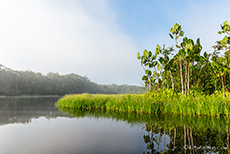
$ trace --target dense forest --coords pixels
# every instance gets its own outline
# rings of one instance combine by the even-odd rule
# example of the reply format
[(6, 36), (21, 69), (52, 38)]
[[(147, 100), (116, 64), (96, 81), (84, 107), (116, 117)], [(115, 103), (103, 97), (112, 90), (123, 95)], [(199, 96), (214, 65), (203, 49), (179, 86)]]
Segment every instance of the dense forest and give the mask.
[(194, 40), (184, 36), (181, 25), (176, 23), (170, 30), (169, 36), (174, 40), (175, 44), (175, 48), (157, 45), (155, 53), (144, 49), (142, 56), (138, 51), (137, 58), (141, 60), (141, 65), (146, 73), (142, 78), (148, 91), (152, 91), (163, 88), (167, 89), (171, 89), (176, 92), (179, 92), (186, 96), (192, 93), (203, 93), (209, 95), (217, 91), (221, 91), (221, 92), (225, 98), (225, 92), (230, 90), (230, 26), (227, 20), (221, 25), (221, 29), (218, 33), (224, 35), (223, 39), (215, 42), (217, 43), (213, 45), (213, 51), (205, 52), (202, 51), (202, 46), (199, 37), (195, 42)]
[(51, 72), (46, 75), (40, 73), (36, 73), (31, 71), (19, 71), (13, 70), (2, 65), (0, 65), (0, 95), (6, 96), (31, 95), (60, 95), (80, 93), (99, 93), (110, 94), (133, 93), (141, 93), (146, 90), (144, 87), (125, 85), (114, 85), (116, 84), (108, 85), (100, 85), (90, 81), (87, 77), (83, 77), (79, 75), (75, 74), (60, 75), (57, 73), (53, 73)]

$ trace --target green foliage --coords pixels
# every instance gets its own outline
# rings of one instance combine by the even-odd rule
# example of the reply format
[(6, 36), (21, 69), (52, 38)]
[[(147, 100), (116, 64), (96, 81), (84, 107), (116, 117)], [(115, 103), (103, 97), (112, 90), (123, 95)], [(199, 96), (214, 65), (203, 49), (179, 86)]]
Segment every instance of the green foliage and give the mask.
[[(143, 70), (148, 70), (143, 77), (146, 87), (149, 87), (149, 91), (153, 91), (162, 88), (172, 89), (176, 92), (179, 92), (186, 96), (191, 94), (190, 90), (191, 91), (202, 92), (209, 95), (213, 93), (217, 90), (221, 90), (222, 88), (224, 98), (225, 96), (225, 92), (230, 90), (230, 26), (227, 20), (221, 26), (221, 31), (219, 31), (219, 34), (226, 34), (222, 40), (216, 42), (216, 45), (213, 46), (215, 50), (213, 53), (207, 52), (203, 52), (203, 56), (201, 53), (202, 47), (199, 37), (195, 40), (189, 38), (185, 36), (181, 26), (177, 23), (171, 28), (169, 34), (171, 38), (175, 41), (175, 49), (171, 48), (166, 48), (164, 44), (161, 48), (158, 44), (155, 50), (155, 54), (150, 53), (150, 55), (148, 51), (144, 51), (143, 56), (138, 53), (138, 59), (145, 59), (141, 60), (142, 66), (148, 67)], [(152, 56), (154, 57), (154, 61), (148, 62), (150, 61), (146, 59)], [(224, 51), (224, 56), (220, 56), (220, 51)], [(151, 71), (152, 73), (148, 72)]]
[(222, 24), (224, 25), (221, 25), (221, 29), (223, 29), (217, 33), (221, 34), (224, 33), (228, 33), (230, 30), (230, 26), (228, 21), (226, 21)]
[[(157, 75), (156, 66), (157, 68), (157, 69), (161, 69), (161, 67), (158, 62), (157, 59), (157, 57), (160, 52), (160, 47), (158, 44), (157, 46), (155, 54), (154, 55), (151, 51), (145, 50), (144, 49), (143, 54), (141, 57), (139, 51), (137, 54), (137, 59), (139, 59), (141, 60), (141, 64), (144, 70), (145, 74), (144, 76), (143, 74), (142, 80), (144, 81), (145, 85), (148, 89), (148, 91), (152, 91), (152, 87), (154, 86), (154, 81), (155, 83), (156, 78), (158, 78), (158, 73)], [(154, 69), (155, 69), (155, 71), (151, 70)]]

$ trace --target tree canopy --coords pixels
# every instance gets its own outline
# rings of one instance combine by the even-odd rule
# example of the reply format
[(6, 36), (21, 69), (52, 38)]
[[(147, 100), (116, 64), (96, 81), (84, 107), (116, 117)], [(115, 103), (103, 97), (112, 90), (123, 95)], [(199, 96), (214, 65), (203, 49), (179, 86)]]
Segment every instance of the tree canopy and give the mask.
[(19, 71), (13, 70), (2, 65), (0, 65), (0, 95), (10, 96), (17, 95), (61, 95), (79, 93), (102, 93), (107, 94), (130, 93), (141, 93), (146, 90), (144, 87), (125, 85), (114, 85), (116, 84), (108, 85), (103, 85), (97, 84), (91, 81), (87, 77), (83, 77), (77, 74), (71, 73), (73, 74), (62, 75), (55, 73), (51, 72), (46, 75), (40, 73), (36, 73), (31, 71)]
[[(200, 37), (195, 40), (186, 37), (181, 25), (177, 23), (171, 28), (169, 34), (170, 38), (175, 41), (175, 47), (166, 48), (164, 44), (163, 46), (157, 45), (154, 53), (145, 49), (142, 56), (138, 51), (137, 58), (141, 60), (141, 65), (145, 71), (145, 75), (143, 75), (142, 79), (149, 92), (161, 88), (172, 89), (176, 92), (180, 92), (184, 95), (189, 95), (189, 94), (198, 92), (207, 94), (211, 94), (218, 90), (218, 91), (222, 91), (224, 97), (225, 97), (225, 93), (230, 87), (230, 26), (227, 20), (221, 25), (221, 29), (218, 33), (224, 36), (222, 40), (216, 41), (216, 43), (213, 47), (213, 52), (202, 52), (202, 46), (200, 42)], [(220, 51), (224, 53), (222, 56), (220, 53)], [(179, 38), (181, 38), (181, 42), (179, 42)]]

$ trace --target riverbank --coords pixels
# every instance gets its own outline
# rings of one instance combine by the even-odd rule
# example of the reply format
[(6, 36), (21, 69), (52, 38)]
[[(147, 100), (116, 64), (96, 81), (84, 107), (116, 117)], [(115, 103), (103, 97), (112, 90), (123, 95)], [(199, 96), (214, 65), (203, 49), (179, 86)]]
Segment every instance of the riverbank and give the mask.
[(200, 116), (223, 117), (229, 117), (230, 113), (230, 96), (227, 94), (226, 98), (223, 98), (221, 93), (217, 92), (211, 95), (205, 95), (199, 94), (187, 96), (187, 97), (183, 96), (179, 93), (175, 93), (170, 90), (162, 90), (154, 93), (142, 94), (134, 94), (114, 95), (92, 94), (87, 94), (67, 95), (57, 101), (56, 105), (58, 108), (73, 109), (98, 109), (115, 111), (124, 112), (145, 113), (158, 115), (165, 114), (172, 114), (190, 116)]

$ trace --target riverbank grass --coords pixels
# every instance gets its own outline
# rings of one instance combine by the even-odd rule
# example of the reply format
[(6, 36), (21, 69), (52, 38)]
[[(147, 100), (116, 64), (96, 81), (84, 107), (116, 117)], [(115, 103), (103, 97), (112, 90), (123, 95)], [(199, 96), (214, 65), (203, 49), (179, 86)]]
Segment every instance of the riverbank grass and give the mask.
[(93, 94), (87, 94), (67, 95), (57, 101), (56, 105), (58, 108), (73, 109), (75, 110), (80, 109), (97, 109), (124, 112), (145, 113), (158, 115), (163, 114), (174, 114), (179, 115), (194, 116), (229, 117), (230, 113), (230, 96), (228, 93), (226, 97), (227, 98), (223, 98), (221, 93), (217, 92), (211, 95), (201, 95), (203, 94), (196, 95), (192, 95), (185, 97), (180, 94), (175, 93), (171, 90), (162, 90), (153, 93), (141, 94), (123, 94), (115, 95)]

